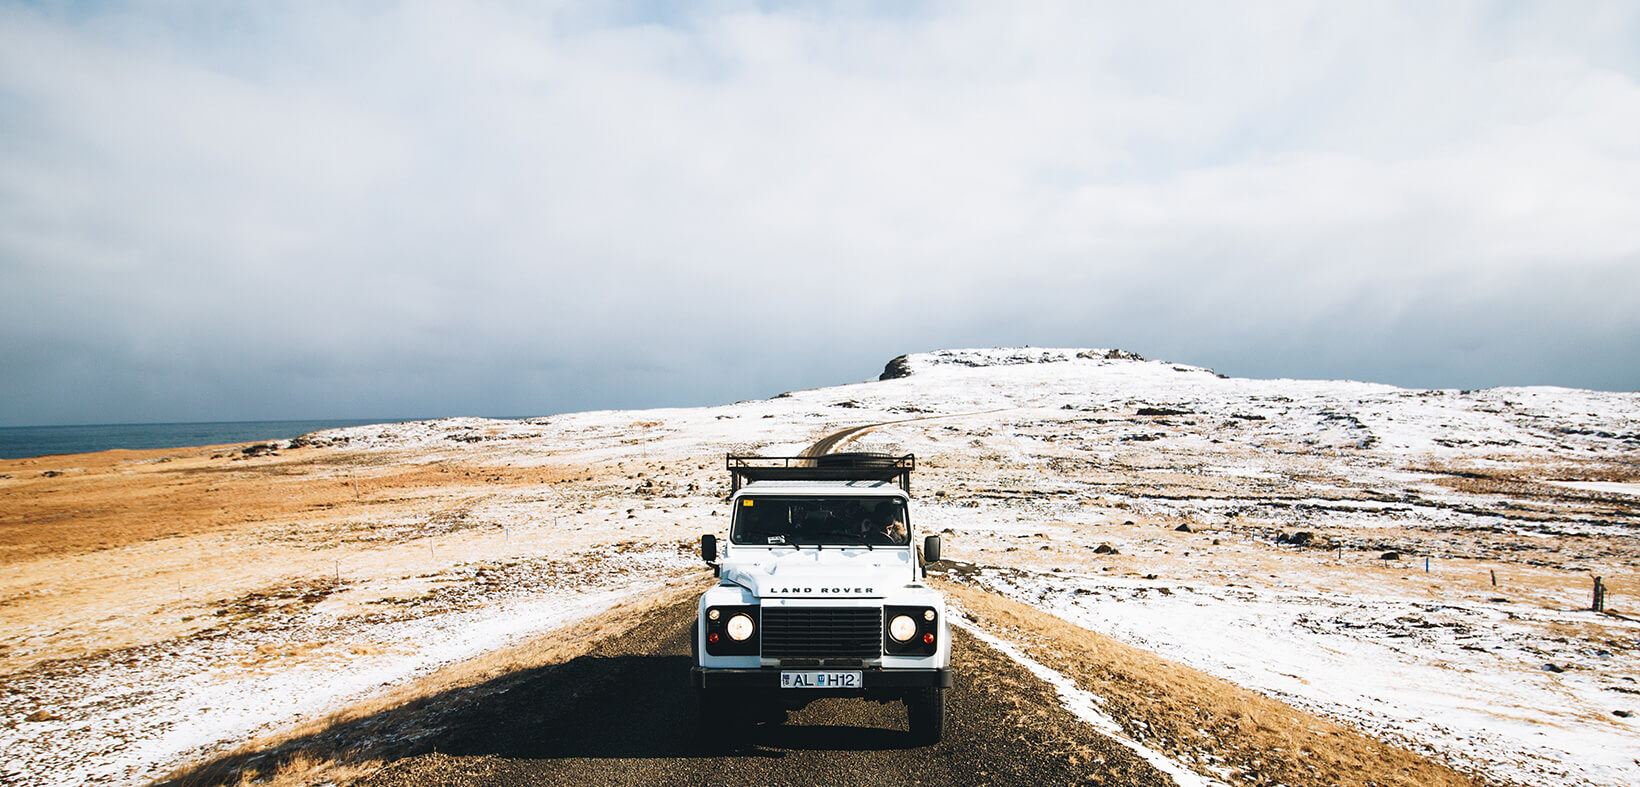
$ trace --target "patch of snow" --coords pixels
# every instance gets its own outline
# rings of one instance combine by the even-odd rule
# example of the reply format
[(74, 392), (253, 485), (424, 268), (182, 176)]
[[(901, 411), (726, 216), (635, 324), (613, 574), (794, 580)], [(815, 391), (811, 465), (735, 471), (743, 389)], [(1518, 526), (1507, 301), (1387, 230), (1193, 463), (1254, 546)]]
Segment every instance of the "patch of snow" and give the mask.
[(1608, 482), (1554, 481), (1547, 481), (1546, 483), (1570, 489), (1633, 496), (1640, 497), (1640, 483)]
[[(1640, 724), (1611, 715), (1614, 680), (1604, 675), (1613, 657), (1598, 651), (1569, 650), (1540, 638), (1545, 625), (1576, 626), (1578, 613), (1456, 601), (1416, 603), (1400, 598), (1336, 594), (1310, 587), (1289, 591), (1244, 587), (1182, 587), (1167, 581), (1008, 571), (985, 572), (981, 585), (1075, 623), (1306, 709), (1352, 723), (1375, 734), (1413, 743), (1429, 743), (1460, 763), (1519, 782), (1621, 786), (1640, 782), (1640, 765), (1633, 760)], [(1631, 636), (1640, 635), (1639, 624), (1628, 626)]]
[[(20, 694), (0, 697), (0, 710), (13, 717), (21, 701), (48, 701), (61, 718), (0, 727), (0, 775), (17, 787), (69, 784), (140, 784), (269, 732), (323, 716), (341, 707), (454, 664), (604, 611), (623, 598), (653, 590), (659, 580), (693, 564), (668, 553), (632, 556), (632, 570), (603, 576), (604, 583), (572, 589), (551, 588), (501, 595), (491, 603), (460, 611), (419, 613), (412, 609), (407, 618), (385, 622), (335, 618), (315, 609), (305, 619), (274, 633), (241, 631), (210, 638), (155, 644), (106, 660), (95, 657), (57, 672), (12, 681)], [(361, 644), (371, 645), (364, 654), (348, 650)]]

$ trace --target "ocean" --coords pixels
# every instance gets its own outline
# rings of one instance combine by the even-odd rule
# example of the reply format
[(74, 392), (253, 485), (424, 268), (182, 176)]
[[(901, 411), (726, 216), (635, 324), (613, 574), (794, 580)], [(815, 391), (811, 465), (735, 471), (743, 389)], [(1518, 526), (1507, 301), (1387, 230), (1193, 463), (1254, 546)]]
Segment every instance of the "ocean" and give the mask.
[(320, 430), (370, 424), (399, 422), (404, 419), (334, 419), (328, 420), (268, 421), (9, 427), (0, 427), (0, 460), (60, 454), (86, 453), (114, 449), (153, 449), (285, 439)]

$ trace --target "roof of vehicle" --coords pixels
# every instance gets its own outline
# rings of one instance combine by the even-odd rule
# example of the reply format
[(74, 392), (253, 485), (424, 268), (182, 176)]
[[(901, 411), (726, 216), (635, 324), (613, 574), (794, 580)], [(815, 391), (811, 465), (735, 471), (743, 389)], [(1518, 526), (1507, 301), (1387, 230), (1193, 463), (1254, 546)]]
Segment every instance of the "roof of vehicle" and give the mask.
[(738, 490), (745, 484), (761, 481), (894, 481), (909, 494), (911, 472), (915, 469), (915, 456), (910, 454), (899, 456), (866, 452), (846, 452), (813, 456), (780, 456), (726, 455), (726, 465), (731, 474), (731, 490)]
[(754, 481), (743, 486), (734, 494), (735, 498), (752, 495), (857, 496), (879, 496), (890, 495), (909, 499), (908, 495), (894, 481), (876, 480), (857, 481)]

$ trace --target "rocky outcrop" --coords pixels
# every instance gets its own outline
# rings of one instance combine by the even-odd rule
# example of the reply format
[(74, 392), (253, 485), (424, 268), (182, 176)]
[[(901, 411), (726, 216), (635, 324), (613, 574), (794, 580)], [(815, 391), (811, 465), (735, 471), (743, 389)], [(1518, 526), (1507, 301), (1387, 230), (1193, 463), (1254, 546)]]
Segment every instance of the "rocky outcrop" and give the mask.
[(882, 381), (907, 377), (912, 374), (908, 355), (901, 355), (888, 362), (879, 378)]

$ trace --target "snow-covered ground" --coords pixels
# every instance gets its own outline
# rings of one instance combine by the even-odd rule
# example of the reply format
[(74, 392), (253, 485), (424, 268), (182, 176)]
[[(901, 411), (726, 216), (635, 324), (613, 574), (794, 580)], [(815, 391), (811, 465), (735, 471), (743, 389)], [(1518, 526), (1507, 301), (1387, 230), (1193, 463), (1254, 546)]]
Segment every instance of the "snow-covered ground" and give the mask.
[[(1362, 382), (1240, 379), (1115, 351), (1020, 348), (940, 351), (895, 360), (898, 378), (801, 391), (713, 408), (590, 412), (521, 420), (456, 419), (336, 430), (314, 436), (318, 445), (383, 463), (479, 462), (509, 468), (575, 466), (574, 482), (496, 491), (460, 511), (460, 527), (441, 537), (508, 532), (553, 520), (547, 535), (586, 550), (632, 538), (673, 546), (723, 525), (712, 517), (727, 486), (724, 453), (791, 454), (839, 428), (885, 423), (842, 447), (915, 452), (919, 525), (947, 533), (946, 553), (989, 589), (1054, 610), (1066, 619), (1499, 780), (1528, 784), (1640, 785), (1640, 717), (1640, 676), (1640, 630), (1631, 619), (1586, 611), (1594, 576), (1611, 588), (1610, 604), (1627, 614), (1640, 584), (1640, 395), (1555, 388), (1412, 390)], [(207, 705), (223, 719), (217, 746), (348, 699), (392, 676), (349, 677), (300, 707), (265, 703), (296, 671), (242, 679), (236, 694), (185, 681), (160, 685), (105, 663), (86, 679), (85, 716), (0, 731), (10, 778), (93, 751), (61, 744), (63, 734), (101, 736), (96, 704), (120, 693), (145, 697), (157, 720), (120, 727), (96, 767), (118, 781), (154, 773), (164, 760), (213, 747), (190, 718)], [(448, 613), (492, 621), (503, 634), (562, 620), (582, 604), (545, 588), (533, 601), (496, 596)], [(461, 645), (449, 626), (405, 623), (405, 636), (451, 658), (504, 642), (504, 634)], [(372, 526), (404, 539), (439, 530), (446, 522), (409, 508)], [(205, 655), (156, 653), (161, 675), (183, 676)], [(255, 671), (209, 659), (218, 679)], [(400, 659), (393, 674), (412, 675), (425, 664)], [(579, 599), (631, 587), (619, 578)], [(55, 775), (21, 783), (66, 783)]]
[[(15, 719), (27, 714), (20, 699), (55, 708), (54, 718), (0, 728), (0, 774), (12, 785), (145, 784), (180, 766), (280, 728), (323, 717), (340, 708), (450, 665), (491, 652), (597, 613), (681, 574), (686, 563), (675, 550), (628, 553), (572, 573), (533, 571), (541, 566), (517, 565), (501, 568), (511, 581), (506, 587), (463, 599), (437, 594), (377, 614), (340, 616), (325, 600), (292, 615), (261, 616), (254, 627), (156, 644), (47, 666), (8, 682), (9, 692), (0, 695), (0, 715)], [(450, 577), (478, 587), (470, 570), (465, 577)]]
[[(991, 570), (983, 573), (982, 587), (1053, 612), (1066, 619), (1304, 708), (1422, 750), (1433, 750), (1459, 766), (1529, 784), (1632, 784), (1637, 774), (1634, 760), (1640, 727), (1610, 715), (1610, 708), (1640, 705), (1613, 691), (1634, 690), (1632, 652), (1616, 653), (1589, 642), (1544, 633), (1584, 623), (1593, 613), (1512, 608), (1506, 603), (1415, 601), (1404, 597), (1331, 593), (1315, 587), (1273, 589), (1238, 586), (1181, 586), (1175, 581)], [(1640, 624), (1612, 627), (1632, 642)]]

